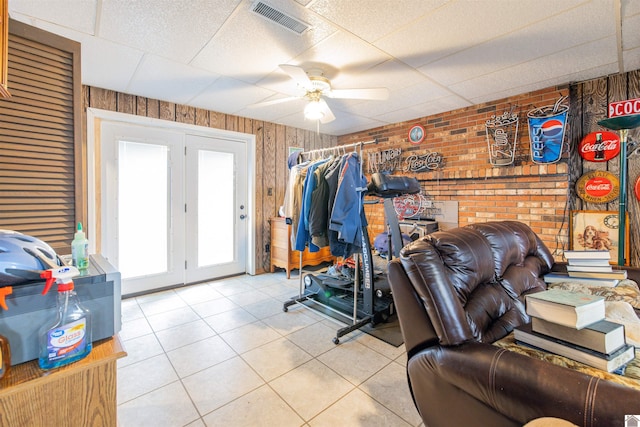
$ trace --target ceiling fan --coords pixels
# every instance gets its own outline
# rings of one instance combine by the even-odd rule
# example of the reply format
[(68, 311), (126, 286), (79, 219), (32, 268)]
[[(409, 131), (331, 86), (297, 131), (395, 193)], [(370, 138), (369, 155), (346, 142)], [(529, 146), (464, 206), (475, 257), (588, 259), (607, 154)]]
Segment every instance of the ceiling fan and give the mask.
[(305, 92), (303, 95), (289, 97), (253, 104), (252, 107), (258, 107), (276, 104), (302, 98), (308, 101), (304, 109), (305, 118), (318, 121), (324, 124), (335, 120), (335, 116), (324, 99), (324, 97), (330, 98), (345, 99), (387, 100), (389, 93), (387, 88), (336, 89), (332, 88), (330, 80), (323, 76), (322, 70), (318, 69), (310, 69), (306, 71), (301, 67), (287, 64), (283, 64), (278, 66), (295, 81)]

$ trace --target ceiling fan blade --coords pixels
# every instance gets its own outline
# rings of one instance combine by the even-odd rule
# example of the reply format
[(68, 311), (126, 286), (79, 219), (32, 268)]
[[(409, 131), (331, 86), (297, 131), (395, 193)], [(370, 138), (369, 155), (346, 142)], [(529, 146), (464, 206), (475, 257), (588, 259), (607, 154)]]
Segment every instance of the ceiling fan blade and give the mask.
[(248, 105), (247, 104), (247, 108), (257, 108), (274, 105), (299, 99), (301, 98), (292, 96), (288, 97), (265, 101), (260, 102)]
[(310, 90), (312, 86), (312, 83), (309, 77), (306, 73), (303, 68), (297, 66), (286, 64), (282, 64), (278, 66), (286, 73), (295, 81), (302, 87)]
[(335, 120), (335, 117), (333, 113), (324, 99), (321, 99), (318, 101), (321, 107), (324, 114), (320, 121), (323, 124), (331, 122)]
[(325, 95), (330, 98), (351, 99), (381, 100), (386, 100), (389, 96), (389, 92), (387, 88), (365, 88), (361, 89), (342, 89), (332, 90)]

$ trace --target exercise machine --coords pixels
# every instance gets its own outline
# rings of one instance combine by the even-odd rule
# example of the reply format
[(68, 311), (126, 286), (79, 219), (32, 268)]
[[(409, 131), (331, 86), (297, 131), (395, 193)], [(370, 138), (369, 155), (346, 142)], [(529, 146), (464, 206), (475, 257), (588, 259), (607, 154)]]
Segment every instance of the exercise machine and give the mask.
[[(299, 295), (284, 302), (283, 311), (287, 312), (289, 307), (295, 304), (302, 304), (325, 314), (334, 313), (351, 321), (348, 325), (337, 330), (336, 336), (333, 340), (334, 344), (338, 344), (341, 337), (368, 324), (374, 325), (386, 321), (394, 312), (393, 300), (388, 282), (385, 267), (382, 273), (376, 274), (370, 239), (366, 225), (362, 225), (361, 253), (353, 255), (356, 261), (353, 278), (327, 274), (326, 272), (316, 273), (305, 273), (300, 269), (301, 279)], [(403, 244), (400, 228), (393, 204), (393, 198), (407, 194), (417, 194), (420, 190), (418, 179), (401, 176), (392, 176), (374, 172), (365, 194), (383, 199), (386, 222), (391, 236), (391, 246), (387, 263), (391, 256), (398, 257)], [(361, 214), (362, 224), (367, 224), (363, 208)]]

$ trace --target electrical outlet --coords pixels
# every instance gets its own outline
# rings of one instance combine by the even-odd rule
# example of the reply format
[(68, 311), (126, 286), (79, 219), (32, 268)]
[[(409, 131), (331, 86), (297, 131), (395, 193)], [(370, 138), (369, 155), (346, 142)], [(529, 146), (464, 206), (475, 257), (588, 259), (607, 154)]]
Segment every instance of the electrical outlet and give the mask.
[(269, 187), (267, 190), (267, 194), (268, 196), (272, 196), (273, 194), (273, 188)]

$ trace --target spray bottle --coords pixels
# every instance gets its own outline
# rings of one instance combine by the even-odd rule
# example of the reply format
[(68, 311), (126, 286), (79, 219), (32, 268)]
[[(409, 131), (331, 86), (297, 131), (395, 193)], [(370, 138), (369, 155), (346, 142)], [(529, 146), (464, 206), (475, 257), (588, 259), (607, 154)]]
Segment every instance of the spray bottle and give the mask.
[(39, 367), (46, 370), (63, 366), (81, 359), (88, 355), (92, 348), (91, 317), (90, 312), (81, 305), (76, 295), (72, 278), (79, 275), (79, 270), (71, 266), (62, 267), (46, 270), (41, 273), (41, 277), (46, 279), (45, 287), (42, 293), (44, 296), (55, 282), (57, 286), (57, 310), (55, 322), (51, 325), (41, 329), (40, 338), (40, 346)]
[(74, 236), (74, 238), (71, 244), (72, 248), (72, 264), (80, 270), (84, 270), (88, 268), (89, 264), (88, 245), (88, 241), (82, 227), (82, 225), (79, 221), (77, 225), (77, 230)]

